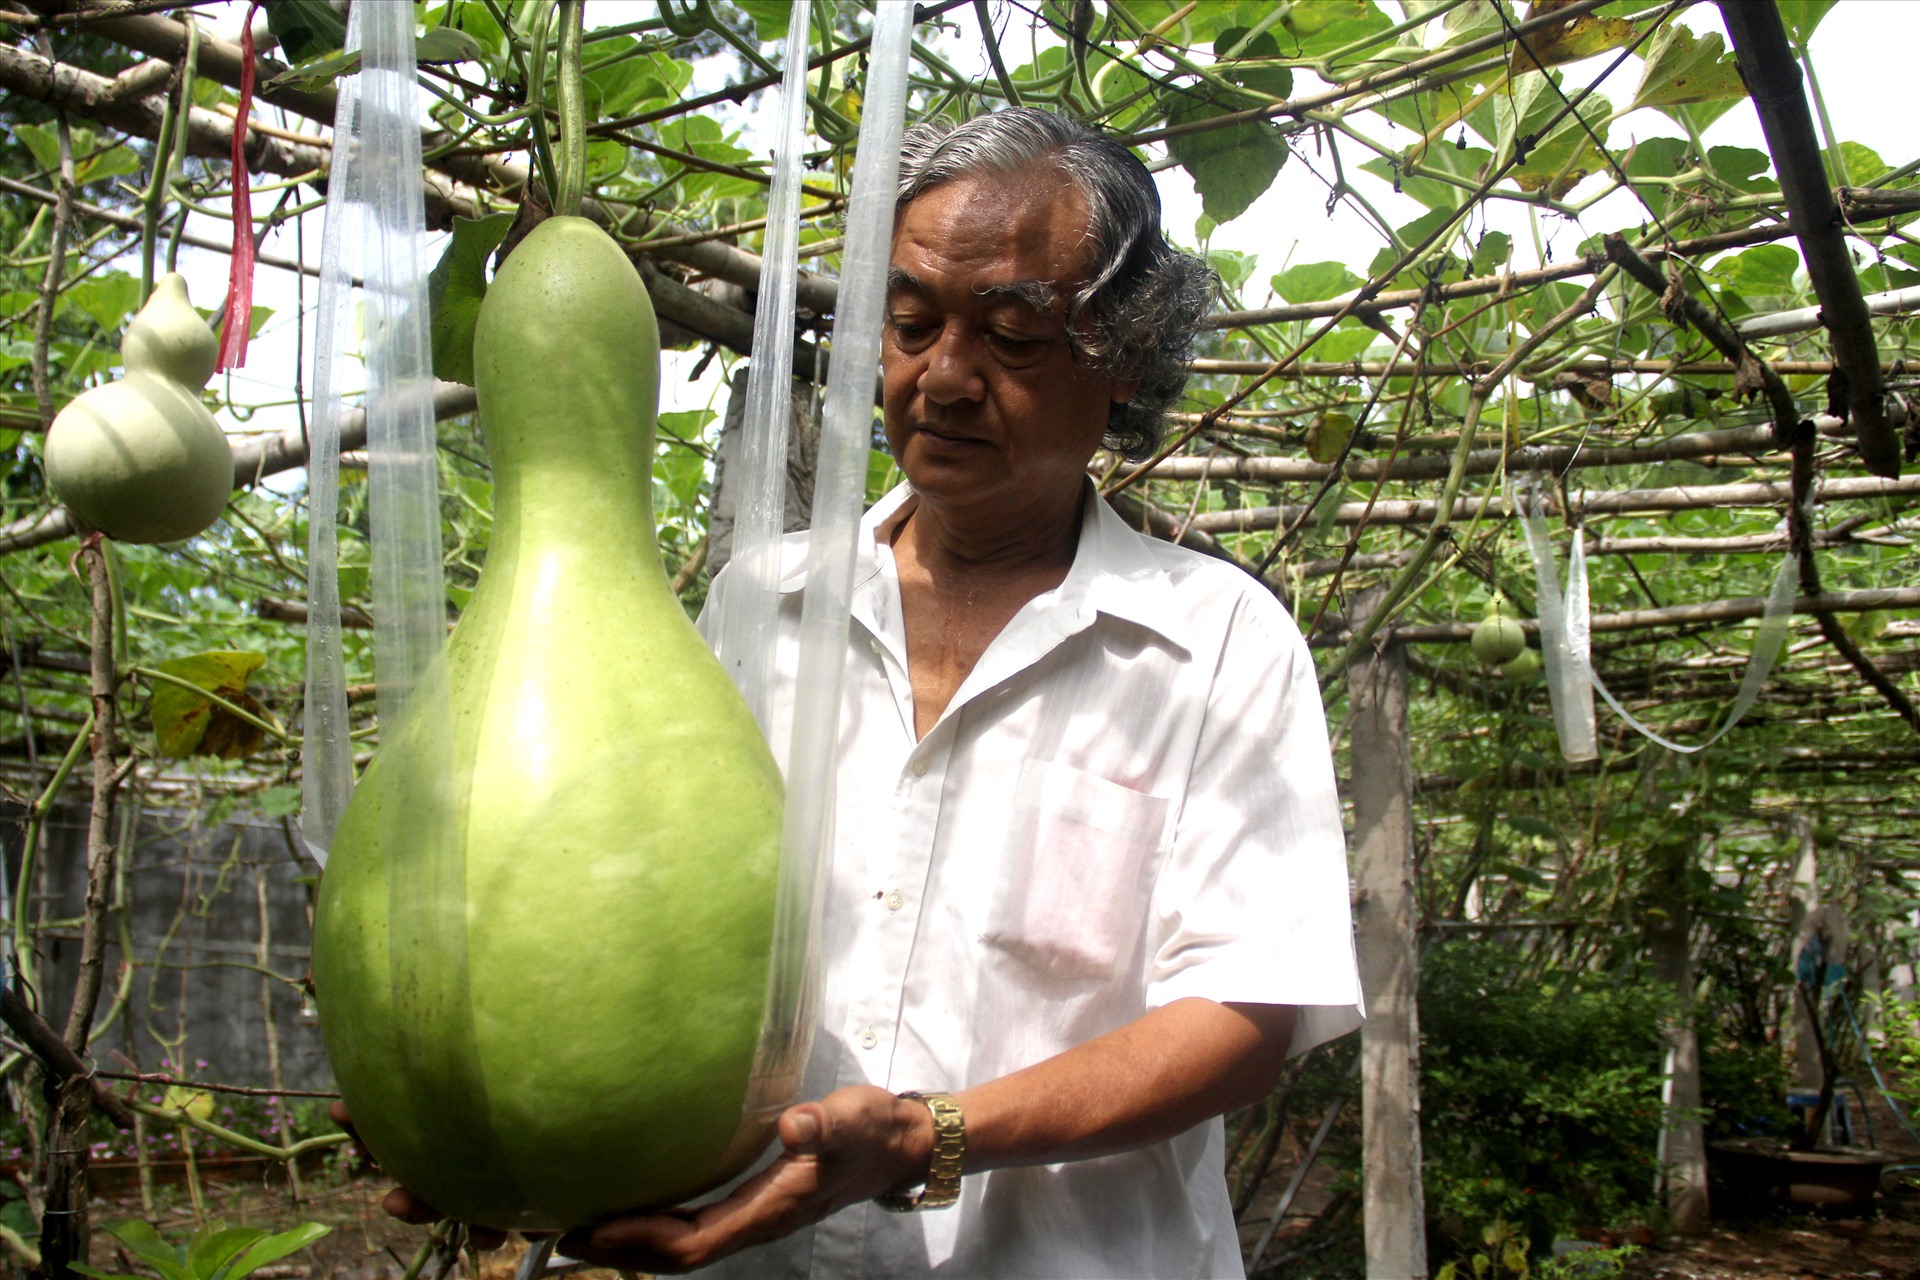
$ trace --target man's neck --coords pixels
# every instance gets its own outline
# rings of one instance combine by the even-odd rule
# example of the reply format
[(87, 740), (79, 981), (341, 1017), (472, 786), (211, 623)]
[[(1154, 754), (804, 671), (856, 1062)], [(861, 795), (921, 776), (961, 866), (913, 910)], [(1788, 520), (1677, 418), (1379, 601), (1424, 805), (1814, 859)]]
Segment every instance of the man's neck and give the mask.
[(1029, 601), (1061, 585), (1070, 570), (1078, 543), (1081, 499), (1043, 521), (1001, 522), (990, 532), (950, 518), (952, 513), (922, 497), (893, 533), (893, 550), (900, 583), (909, 673), (913, 694), (916, 739), (930, 731), (995, 638)]
[(892, 540), (897, 558), (909, 559), (937, 585), (945, 581), (967, 582), (986, 577), (1018, 582), (1057, 571), (1062, 579), (1074, 560), (1083, 516), (1084, 486), (1070, 496), (1010, 519), (1002, 512), (987, 520), (976, 520), (964, 504), (942, 502), (918, 493), (911, 509), (894, 531)]

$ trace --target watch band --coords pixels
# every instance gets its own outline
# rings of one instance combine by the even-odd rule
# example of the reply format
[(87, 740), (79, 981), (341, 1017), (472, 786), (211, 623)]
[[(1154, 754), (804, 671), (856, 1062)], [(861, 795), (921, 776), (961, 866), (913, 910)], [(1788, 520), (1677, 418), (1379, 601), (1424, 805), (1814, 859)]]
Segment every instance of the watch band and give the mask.
[(950, 1094), (940, 1092), (926, 1093), (910, 1091), (898, 1095), (901, 1099), (921, 1102), (929, 1108), (932, 1118), (935, 1134), (930, 1170), (926, 1181), (920, 1188), (910, 1193), (884, 1195), (876, 1199), (888, 1211), (903, 1212), (951, 1207), (959, 1198), (966, 1144), (963, 1113)]

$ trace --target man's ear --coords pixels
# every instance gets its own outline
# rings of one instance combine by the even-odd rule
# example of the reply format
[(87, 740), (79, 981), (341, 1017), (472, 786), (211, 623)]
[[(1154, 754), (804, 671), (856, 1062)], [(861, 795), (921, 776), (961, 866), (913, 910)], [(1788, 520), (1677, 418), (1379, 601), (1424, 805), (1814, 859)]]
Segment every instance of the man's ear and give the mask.
[(1130, 403), (1138, 388), (1139, 383), (1138, 379), (1115, 382), (1111, 392), (1111, 402), (1118, 404)]

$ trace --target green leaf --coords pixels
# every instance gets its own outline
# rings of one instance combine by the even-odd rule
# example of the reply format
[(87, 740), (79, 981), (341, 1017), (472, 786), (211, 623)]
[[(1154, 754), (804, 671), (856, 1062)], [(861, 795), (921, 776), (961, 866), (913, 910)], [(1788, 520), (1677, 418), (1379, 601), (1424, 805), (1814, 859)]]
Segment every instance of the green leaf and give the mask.
[(1685, 104), (1736, 100), (1746, 96), (1746, 88), (1720, 34), (1712, 31), (1698, 36), (1681, 25), (1669, 23), (1654, 36), (1646, 48), (1643, 74), (1630, 106), (1663, 108)]
[(213, 1280), (223, 1274), (228, 1264), (263, 1234), (259, 1229), (248, 1227), (226, 1227), (217, 1222), (194, 1234), (188, 1243), (187, 1264), (190, 1273), (198, 1280)]
[(1307, 360), (1336, 363), (1354, 359), (1367, 349), (1379, 334), (1350, 318), (1343, 321), (1311, 347), (1302, 358)]
[(1512, 253), (1511, 237), (1505, 232), (1491, 231), (1484, 234), (1476, 246), (1471, 264), (1470, 273), (1475, 276), (1488, 276), (1508, 263)]
[(165, 1241), (151, 1223), (138, 1219), (120, 1219), (103, 1222), (102, 1229), (126, 1246), (133, 1254), (159, 1271), (164, 1280), (192, 1280), (185, 1269), (184, 1251)]
[(1715, 146), (1708, 150), (1708, 164), (1719, 178), (1745, 191), (1760, 192), (1774, 189), (1775, 185), (1767, 175), (1771, 167), (1771, 159), (1765, 152), (1751, 148), (1727, 146)]
[(1288, 303), (1300, 304), (1327, 300), (1358, 288), (1365, 282), (1339, 262), (1329, 261), (1296, 265), (1273, 277), (1271, 282), (1274, 292)]
[(336, 50), (318, 59), (280, 73), (267, 82), (268, 88), (283, 88), (311, 92), (322, 88), (339, 79), (358, 74), (361, 67), (361, 55), (359, 51), (348, 52)]
[(1778, 10), (1789, 39), (1796, 53), (1805, 55), (1811, 35), (1821, 20), (1834, 5), (1835, 0), (1777, 0)]
[(789, 20), (792, 6), (788, 0), (735, 0), (735, 5), (753, 21), (756, 35), (761, 42), (769, 42), (785, 40), (788, 34)]
[[(1294, 44), (1289, 56), (1320, 58), (1391, 28), (1395, 21), (1369, 0), (1315, 0), (1307, 4), (1296, 3), (1287, 7), (1279, 23), (1286, 35), (1277, 32), (1284, 50), (1290, 35)], [(1271, 3), (1262, 3), (1258, 9), (1271, 10)]]
[(456, 28), (439, 25), (425, 32), (417, 39), (415, 47), (415, 59), (417, 64), (446, 64), (464, 62), (484, 62), (485, 48), (476, 37)]
[(1798, 252), (1784, 245), (1773, 244), (1754, 247), (1734, 255), (1716, 264), (1712, 272), (1726, 281), (1726, 289), (1743, 298), (1788, 295), (1793, 293), (1793, 277), (1800, 264)]
[(429, 275), (430, 329), (434, 375), (442, 380), (472, 385), (474, 381), (473, 345), (475, 324), (487, 287), (485, 270), (488, 258), (510, 228), (514, 215), (502, 212), (474, 220), (455, 216), (450, 244)]
[(1213, 50), (1216, 58), (1215, 71), (1226, 80), (1253, 92), (1277, 100), (1285, 100), (1290, 96), (1293, 83), (1292, 69), (1286, 66), (1245, 64), (1277, 59), (1282, 55), (1271, 33), (1263, 32), (1250, 36), (1248, 27), (1231, 27), (1222, 31), (1214, 42)]
[(284, 1232), (261, 1238), (236, 1259), (218, 1280), (242, 1280), (254, 1271), (307, 1247), (330, 1233), (332, 1227), (318, 1222), (304, 1222)]
[(1208, 251), (1207, 259), (1229, 290), (1237, 291), (1243, 286), (1257, 267), (1258, 260), (1257, 255), (1222, 249)]
[(268, 788), (259, 794), (252, 807), (256, 813), (269, 817), (285, 817), (297, 812), (301, 803), (301, 790), (298, 786), (280, 784)]
[(278, 41), (288, 60), (297, 64), (317, 55), (342, 48), (345, 44), (346, 28), (344, 16), (325, 0), (280, 0), (265, 7), (269, 30)]
[[(80, 186), (139, 171), (142, 166), (137, 156), (127, 148), (116, 144), (103, 147), (99, 138), (87, 129), (73, 127), (70, 131), (70, 147), (75, 165), (75, 183)], [(21, 123), (14, 126), (16, 136), (27, 146), (39, 168), (51, 173), (59, 170), (59, 149), (57, 132), (49, 127)]]
[[(1845, 170), (1848, 183), (1857, 186), (1870, 184), (1893, 170), (1874, 150), (1856, 142), (1842, 141), (1837, 148)], [(1829, 171), (1833, 172), (1832, 151), (1826, 153)]]
[(665, 412), (658, 415), (657, 425), (660, 432), (669, 437), (685, 441), (693, 441), (699, 439), (702, 429), (717, 416), (711, 409), (690, 410)]
[[(1241, 215), (1270, 186), (1289, 156), (1289, 148), (1266, 121), (1248, 121), (1168, 138), (1167, 151), (1190, 173), (1206, 214), (1221, 225)], [(1179, 126), (1213, 120), (1242, 108), (1245, 103), (1218, 105), (1188, 93), (1177, 97), (1167, 115), (1168, 124)]]
[[(240, 758), (255, 751), (264, 737), (261, 731), (208, 700), (172, 682), (154, 681), (152, 715), (158, 753), (164, 757), (179, 758), (194, 754), (216, 755), (225, 758)], [(248, 677), (266, 662), (263, 654), (250, 652), (216, 651), (162, 661), (156, 669), (209, 691), (259, 716), (264, 709), (244, 690)]]
[(117, 334), (140, 304), (138, 278), (123, 272), (105, 271), (75, 283), (66, 292), (66, 299), (83, 311), (107, 334)]

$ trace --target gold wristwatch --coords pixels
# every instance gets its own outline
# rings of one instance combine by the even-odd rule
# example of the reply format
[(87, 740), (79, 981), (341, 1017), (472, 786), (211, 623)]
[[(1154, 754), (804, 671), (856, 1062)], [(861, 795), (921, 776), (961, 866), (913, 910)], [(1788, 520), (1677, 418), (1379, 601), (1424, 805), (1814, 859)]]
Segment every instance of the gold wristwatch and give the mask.
[(927, 1093), (909, 1091), (898, 1095), (901, 1099), (923, 1102), (931, 1113), (935, 1134), (931, 1166), (926, 1182), (911, 1193), (882, 1195), (876, 1202), (889, 1211), (903, 1212), (950, 1207), (958, 1201), (966, 1146), (963, 1113), (950, 1094), (937, 1092)]

